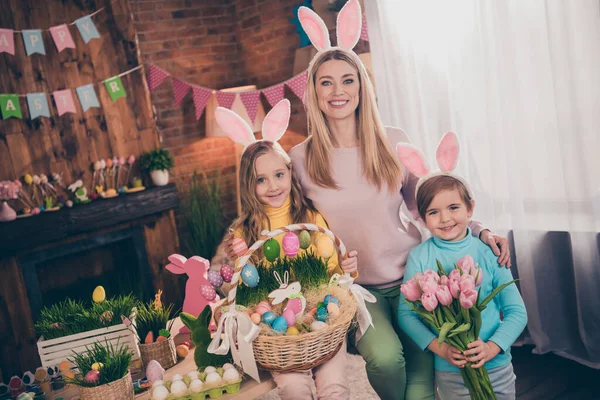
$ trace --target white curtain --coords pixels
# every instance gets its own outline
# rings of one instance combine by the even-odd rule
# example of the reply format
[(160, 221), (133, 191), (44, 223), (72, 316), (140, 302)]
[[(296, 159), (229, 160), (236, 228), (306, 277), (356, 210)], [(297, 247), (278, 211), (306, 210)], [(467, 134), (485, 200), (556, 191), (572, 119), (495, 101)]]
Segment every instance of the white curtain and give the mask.
[(598, 0), (565, 1), (561, 0), (365, 0), (377, 96), (384, 124), (404, 128), (414, 143), (432, 156), (442, 134), (449, 130), (457, 131), (463, 144), (459, 171), (470, 181), (475, 193), (476, 219), (513, 239), (516, 268), (529, 317), (527, 341), (535, 344), (537, 353), (552, 351), (596, 368), (600, 368), (600, 248), (600, 8)]

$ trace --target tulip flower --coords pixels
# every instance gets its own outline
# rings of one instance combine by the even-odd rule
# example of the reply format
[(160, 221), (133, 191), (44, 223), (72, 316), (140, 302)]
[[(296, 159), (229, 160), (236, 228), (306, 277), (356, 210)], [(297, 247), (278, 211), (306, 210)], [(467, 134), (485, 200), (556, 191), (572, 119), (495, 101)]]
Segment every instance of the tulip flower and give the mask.
[(453, 297), (448, 287), (440, 285), (437, 290), (435, 294), (436, 294), (436, 297), (440, 304), (447, 306), (452, 303), (453, 299)]
[(459, 280), (459, 285), (461, 292), (463, 292), (467, 290), (474, 290), (475, 288), (475, 282), (473, 276), (469, 275), (462, 275), (460, 282)]
[(413, 301), (413, 302), (417, 300), (421, 297), (421, 291), (415, 279), (412, 279), (407, 282), (401, 285), (401, 292), (409, 301)]
[(435, 309), (438, 305), (438, 301), (435, 294), (433, 293), (424, 293), (421, 297), (421, 301), (423, 305), (424, 308), (428, 311), (434, 311)]
[(469, 289), (465, 291), (461, 291), (459, 299), (461, 307), (468, 309), (472, 308), (475, 304), (477, 300), (477, 293), (478, 292), (473, 289)]

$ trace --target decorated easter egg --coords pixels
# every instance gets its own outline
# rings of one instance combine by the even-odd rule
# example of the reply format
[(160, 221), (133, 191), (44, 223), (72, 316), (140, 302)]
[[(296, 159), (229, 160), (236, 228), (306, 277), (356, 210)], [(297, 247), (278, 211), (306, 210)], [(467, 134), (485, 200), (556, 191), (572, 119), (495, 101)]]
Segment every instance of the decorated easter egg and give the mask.
[(240, 379), (240, 375), (238, 371), (234, 368), (232, 368), (225, 371), (224, 370), (223, 379), (224, 381), (232, 383), (232, 382), (236, 382)]
[(317, 244), (317, 251), (319, 255), (320, 256), (326, 259), (330, 258), (334, 253), (335, 251), (334, 243), (333, 243), (332, 239), (327, 236), (323, 235), (318, 240), (316, 246)]
[(248, 247), (246, 243), (242, 238), (236, 237), (235, 237), (232, 242), (232, 248), (235, 253), (238, 257), (242, 257), (246, 252), (248, 249)]
[(91, 367), (93, 371), (94, 370), (98, 371), (104, 366), (103, 363), (100, 362), (97, 362), (93, 363)]
[(333, 296), (330, 294), (328, 294), (324, 297), (323, 304), (326, 308), (329, 303), (330, 299)]
[(155, 400), (165, 400), (168, 396), (169, 395), (169, 391), (166, 387), (161, 385), (162, 386), (157, 386), (152, 389), (152, 399)]
[(326, 321), (328, 317), (328, 313), (326, 308), (322, 307), (319, 307), (316, 312), (315, 318), (319, 321), (323, 321), (324, 322)]
[(99, 381), (100, 376), (100, 372), (96, 370), (91, 370), (87, 372), (84, 379), (86, 380), (84, 381), (91, 383), (95, 383)]
[(185, 383), (181, 380), (177, 380), (172, 382), (170, 390), (173, 396), (183, 396), (187, 391), (187, 387)]
[(293, 299), (289, 299), (286, 305), (286, 310), (289, 309), (293, 310), (294, 314), (298, 315), (299, 314), (303, 311), (303, 306), (302, 299), (300, 298), (291, 298)]
[(289, 308), (288, 308), (282, 313), (282, 317), (286, 320), (288, 326), (290, 326), (294, 325), (295, 321), (295, 318), (296, 314), (293, 309)]
[(179, 381), (183, 380), (183, 376), (180, 374), (174, 374), (171, 379), (173, 381)]
[(320, 321), (314, 321), (311, 325), (311, 329), (314, 331), (322, 329), (326, 327), (328, 325), (324, 322)]
[(146, 370), (146, 377), (148, 381), (148, 382), (152, 383), (158, 380), (163, 380), (164, 372), (165, 372), (159, 362), (155, 360), (151, 360), (147, 365)]
[(283, 316), (280, 316), (275, 319), (272, 323), (272, 327), (275, 331), (280, 332), (284, 332), (288, 329), (288, 324)]
[(267, 312), (265, 312), (262, 316), (262, 322), (268, 325), (271, 325), (277, 317), (273, 312), (269, 311)]
[(222, 380), (221, 376), (216, 372), (210, 372), (212, 373), (208, 373), (205, 379), (205, 382), (208, 384), (213, 384), (220, 383)]
[(16, 398), (16, 400), (32, 400), (34, 399), (30, 393), (20, 393)]
[(194, 393), (198, 393), (202, 391), (203, 389), (203, 384), (201, 380), (199, 379), (194, 379), (190, 382), (189, 389)]
[(241, 276), (243, 283), (247, 286), (252, 288), (257, 286), (259, 282), (259, 275), (257, 270), (255, 266), (251, 264), (246, 264), (242, 270)]
[(294, 232), (289, 232), (282, 238), (282, 244), (285, 255), (289, 257), (295, 257), (299, 250), (300, 245), (298, 236)]
[(152, 331), (149, 331), (144, 340), (144, 344), (149, 344), (154, 343), (154, 336)]
[(211, 373), (216, 372), (216, 368), (213, 366), (207, 366), (204, 371), (206, 374), (210, 374)]
[(187, 346), (181, 344), (176, 347), (176, 352), (178, 357), (180, 358), (184, 358), (188, 355), (190, 350), (189, 349)]
[(223, 264), (220, 269), (220, 274), (223, 280), (223, 281), (228, 283), (231, 282), (234, 273), (234, 269), (228, 264)]
[(335, 303), (334, 302), (330, 302), (327, 306), (327, 311), (329, 315), (333, 318), (336, 318), (338, 315), (339, 317), (340, 311), (339, 306)]
[(235, 368), (233, 364), (229, 363), (224, 363), (222, 367), (224, 371), (229, 370), (227, 369)]
[(255, 312), (261, 315), (261, 316), (272, 309), (271, 305), (268, 301), (264, 300), (265, 301), (261, 301), (256, 307)]
[(105, 289), (101, 286), (97, 286), (94, 290), (92, 296), (93, 301), (96, 303), (100, 303), (104, 301), (106, 297)]
[(221, 276), (219, 271), (213, 270), (209, 270), (207, 273), (207, 279), (212, 286), (216, 288), (220, 288), (223, 284), (223, 279)]
[(200, 286), (200, 290), (201, 294), (206, 300), (210, 301), (214, 300), (216, 296), (216, 292), (214, 288), (210, 285), (202, 284)]
[(279, 244), (275, 239), (271, 238), (266, 241), (263, 245), (263, 252), (266, 259), (270, 262), (274, 262), (280, 255), (280, 248)]
[(251, 321), (256, 324), (259, 324), (261, 321), (262, 317), (261, 315), (257, 313), (253, 313), (250, 317)]
[(340, 306), (340, 302), (338, 298), (334, 296), (331, 296), (329, 300), (329, 303), (333, 303), (337, 305), (338, 307)]
[(286, 332), (287, 335), (298, 335), (299, 333), (299, 329), (294, 326), (289, 326)]
[(307, 230), (302, 230), (298, 236), (300, 248), (305, 249), (306, 249), (310, 246), (311, 242), (310, 232), (306, 231)]

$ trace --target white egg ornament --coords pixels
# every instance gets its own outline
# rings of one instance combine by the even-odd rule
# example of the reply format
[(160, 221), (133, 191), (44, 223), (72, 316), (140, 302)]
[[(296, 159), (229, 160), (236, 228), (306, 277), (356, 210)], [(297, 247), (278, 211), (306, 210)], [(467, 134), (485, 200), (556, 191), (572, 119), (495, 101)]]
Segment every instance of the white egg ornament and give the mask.
[(253, 288), (257, 286), (259, 282), (259, 275), (257, 270), (255, 266), (251, 264), (246, 264), (242, 270), (241, 277), (244, 284), (248, 287)]
[(193, 393), (198, 393), (202, 391), (203, 389), (203, 384), (201, 380), (199, 379), (195, 379), (191, 381), (189, 388)]
[(208, 384), (217, 384), (221, 382), (222, 380), (221, 376), (215, 371), (215, 372), (208, 373), (205, 379), (205, 382)]
[(165, 386), (165, 382), (162, 380), (158, 380), (152, 383), (152, 388), (159, 386)]
[(316, 320), (318, 321), (314, 321), (311, 325), (311, 329), (314, 331), (322, 329), (326, 327), (327, 325), (327, 323), (320, 321)]
[(152, 389), (152, 399), (155, 400), (165, 400), (168, 396), (169, 395), (169, 391), (166, 387), (161, 385), (162, 386), (157, 386)]
[(223, 380), (229, 383), (237, 382), (240, 378), (240, 374), (239, 373), (235, 368), (230, 368), (232, 369), (225, 370), (223, 376)]
[(183, 380), (183, 376), (180, 374), (174, 374), (171, 380), (174, 381), (179, 381)]
[(196, 370), (193, 370), (185, 374), (193, 380), (196, 379), (198, 379), (200, 375), (200, 372)]
[(216, 372), (216, 368), (213, 366), (207, 366), (204, 371), (206, 374), (210, 374), (211, 373)]
[(236, 368), (230, 363), (224, 363), (222, 367), (224, 371), (228, 370), (229, 369)]
[(174, 381), (172, 382), (170, 390), (172, 395), (177, 396), (181, 396), (185, 395), (187, 391), (187, 387), (185, 383), (181, 380), (177, 380), (179, 381)]

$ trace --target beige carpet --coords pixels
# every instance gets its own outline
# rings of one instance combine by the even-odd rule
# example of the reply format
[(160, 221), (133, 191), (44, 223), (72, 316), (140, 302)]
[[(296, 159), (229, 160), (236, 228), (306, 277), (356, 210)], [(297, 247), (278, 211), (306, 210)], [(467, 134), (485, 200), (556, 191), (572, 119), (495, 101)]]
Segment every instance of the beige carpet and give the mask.
[[(368, 381), (365, 369), (365, 361), (358, 355), (348, 354), (348, 362), (346, 369), (351, 395), (350, 399), (355, 400), (370, 400), (379, 399), (371, 387)], [(276, 400), (280, 399), (276, 389), (258, 398), (260, 400)], [(313, 392), (315, 390), (313, 386)]]

